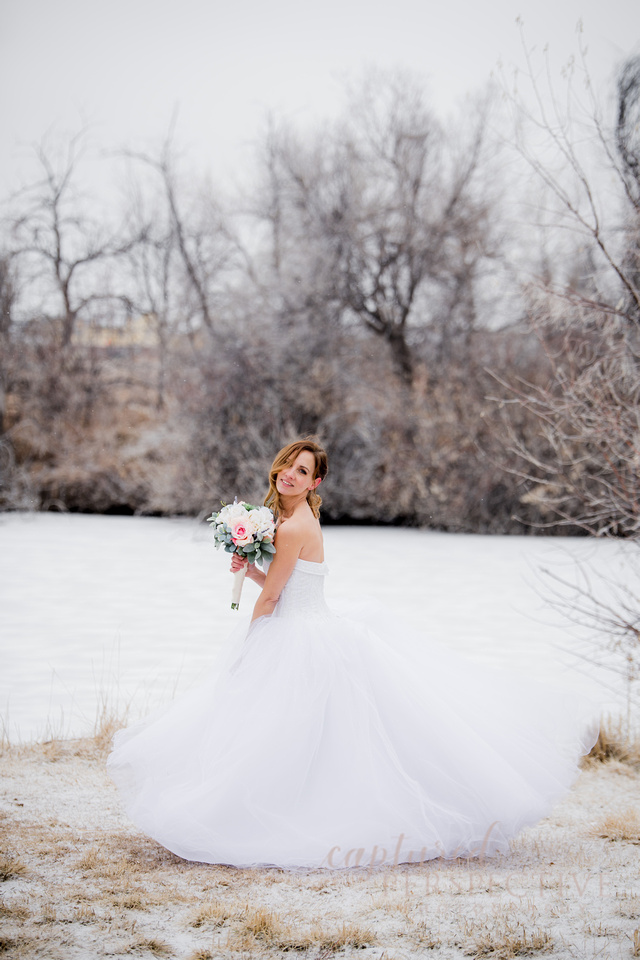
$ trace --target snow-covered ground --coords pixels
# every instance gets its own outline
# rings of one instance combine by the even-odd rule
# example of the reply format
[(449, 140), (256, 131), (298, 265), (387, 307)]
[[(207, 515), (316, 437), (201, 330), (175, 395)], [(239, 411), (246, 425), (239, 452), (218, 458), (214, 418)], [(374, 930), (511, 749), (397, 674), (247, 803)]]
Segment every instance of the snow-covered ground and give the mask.
[[(12, 741), (52, 735), (89, 734), (103, 705), (120, 712), (127, 703), (132, 717), (189, 686), (215, 661), (216, 653), (240, 617), (250, 614), (257, 591), (252, 582), (245, 585), (241, 615), (231, 611), (228, 557), (214, 549), (209, 527), (191, 520), (49, 514), (0, 514), (0, 718)], [(444, 534), (395, 528), (325, 527), (328, 600), (340, 613), (354, 597), (400, 609), (409, 625), (465, 654), (487, 662), (511, 664), (542, 677), (552, 676), (601, 696), (606, 709), (622, 710), (625, 686), (609, 670), (591, 668), (584, 660), (586, 631), (572, 626), (547, 603), (550, 589), (539, 572), (544, 566), (572, 581), (584, 564), (619, 583), (632, 576), (622, 548), (613, 542), (563, 538), (497, 537)]]

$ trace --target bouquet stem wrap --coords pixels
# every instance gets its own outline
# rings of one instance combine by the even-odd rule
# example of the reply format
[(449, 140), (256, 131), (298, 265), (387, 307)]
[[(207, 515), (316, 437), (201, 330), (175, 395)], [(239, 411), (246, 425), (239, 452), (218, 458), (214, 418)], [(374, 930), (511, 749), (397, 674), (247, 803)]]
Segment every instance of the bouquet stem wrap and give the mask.
[[(264, 560), (271, 560), (276, 551), (273, 542), (275, 535), (275, 522), (271, 510), (265, 506), (255, 506), (236, 499), (232, 505), (223, 505), (223, 509), (207, 518), (207, 522), (212, 524), (216, 549), (222, 545), (227, 553), (236, 554), (250, 563), (262, 564)], [(235, 574), (231, 602), (231, 609), (239, 610), (242, 588), (247, 569), (246, 565)]]
[(239, 610), (241, 596), (243, 585), (247, 570), (248, 565), (244, 565), (243, 568), (235, 573), (232, 587), (231, 606), (233, 610)]

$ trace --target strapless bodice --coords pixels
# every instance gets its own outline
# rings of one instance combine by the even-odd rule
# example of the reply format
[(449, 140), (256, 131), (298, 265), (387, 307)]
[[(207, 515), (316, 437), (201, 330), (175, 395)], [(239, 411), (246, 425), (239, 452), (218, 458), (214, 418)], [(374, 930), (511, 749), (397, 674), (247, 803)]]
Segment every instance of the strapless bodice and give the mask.
[(298, 559), (290, 577), (282, 591), (278, 602), (274, 610), (273, 616), (282, 617), (303, 617), (322, 618), (331, 615), (324, 598), (324, 579), (328, 572), (326, 562), (315, 562)]

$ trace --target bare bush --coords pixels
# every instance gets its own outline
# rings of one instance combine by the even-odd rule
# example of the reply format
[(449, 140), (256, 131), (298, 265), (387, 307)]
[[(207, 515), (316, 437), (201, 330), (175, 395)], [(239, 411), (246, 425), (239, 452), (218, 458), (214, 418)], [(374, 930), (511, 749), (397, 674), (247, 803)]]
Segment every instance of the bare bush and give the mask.
[[(521, 138), (518, 144), (534, 173), (555, 201), (557, 216), (574, 241), (571, 269), (551, 269), (523, 289), (526, 321), (546, 356), (544, 379), (493, 372), (502, 390), (499, 398), (508, 471), (526, 485), (522, 503), (540, 512), (539, 527), (630, 539), (632, 551), (640, 540), (640, 299), (638, 245), (640, 233), (640, 139), (635, 121), (640, 113), (640, 58), (633, 58), (620, 70), (616, 123), (604, 123), (585, 69), (586, 110), (569, 85), (569, 111), (562, 111), (550, 90), (551, 110), (533, 78), (532, 85), (539, 111), (527, 117), (537, 131), (537, 153)], [(583, 568), (579, 585), (566, 583), (550, 571), (545, 572), (549, 598), (572, 621), (592, 630), (594, 638), (584, 657), (592, 663), (603, 664), (624, 678), (627, 686), (627, 725), (631, 725), (631, 709), (640, 658), (638, 635), (640, 591), (620, 587)], [(604, 204), (593, 155), (607, 172), (609, 192), (614, 191), (615, 203)], [(513, 419), (514, 408), (537, 429), (524, 433)]]
[(540, 294), (529, 318), (547, 358), (548, 381), (536, 384), (524, 379), (507, 381), (496, 375), (505, 389), (501, 404), (517, 404), (539, 427), (534, 435), (523, 436), (514, 429), (509, 410), (504, 420), (509, 453), (513, 456), (511, 472), (527, 482), (528, 489), (521, 501), (538, 507), (542, 527), (579, 528), (592, 535), (636, 537), (640, 534), (640, 383), (638, 372), (637, 331), (622, 324), (618, 318), (588, 309), (586, 318), (563, 302), (563, 318), (557, 321), (558, 298)]
[(537, 506), (546, 517), (546, 524), (579, 528), (590, 534), (635, 537), (640, 535), (638, 467), (640, 463), (639, 327), (640, 290), (638, 286), (637, 239), (640, 232), (640, 196), (637, 186), (638, 134), (628, 123), (640, 107), (640, 62), (639, 58), (624, 66), (618, 87), (618, 120), (616, 130), (604, 126), (595, 101), (590, 105), (590, 145), (598, 150), (617, 189), (619, 217), (606, 219), (591, 169), (582, 155), (586, 122), (583, 118), (579, 131), (556, 111), (550, 118), (534, 81), (541, 114), (535, 118), (538, 134), (545, 134), (548, 157), (555, 151), (573, 179), (573, 190), (554, 168), (552, 159), (542, 160), (525, 146), (521, 147), (534, 172), (557, 199), (559, 213), (574, 229), (578, 243), (589, 252), (589, 276), (546, 277), (524, 289), (526, 317), (547, 358), (547, 382), (496, 376), (516, 404), (539, 423), (536, 437), (522, 438), (510, 425), (504, 394), (500, 399), (505, 416), (506, 445), (518, 464), (512, 470), (530, 486), (524, 501)]

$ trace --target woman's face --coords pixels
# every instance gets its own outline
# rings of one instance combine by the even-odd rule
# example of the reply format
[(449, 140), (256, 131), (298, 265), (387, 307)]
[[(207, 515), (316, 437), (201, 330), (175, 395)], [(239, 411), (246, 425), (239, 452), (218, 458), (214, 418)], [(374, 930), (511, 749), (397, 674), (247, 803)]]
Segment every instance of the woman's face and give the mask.
[(315, 467), (315, 458), (312, 452), (307, 450), (303, 450), (276, 475), (276, 489), (280, 495), (289, 497), (303, 494), (306, 496), (307, 492), (317, 486), (318, 481), (313, 479)]

